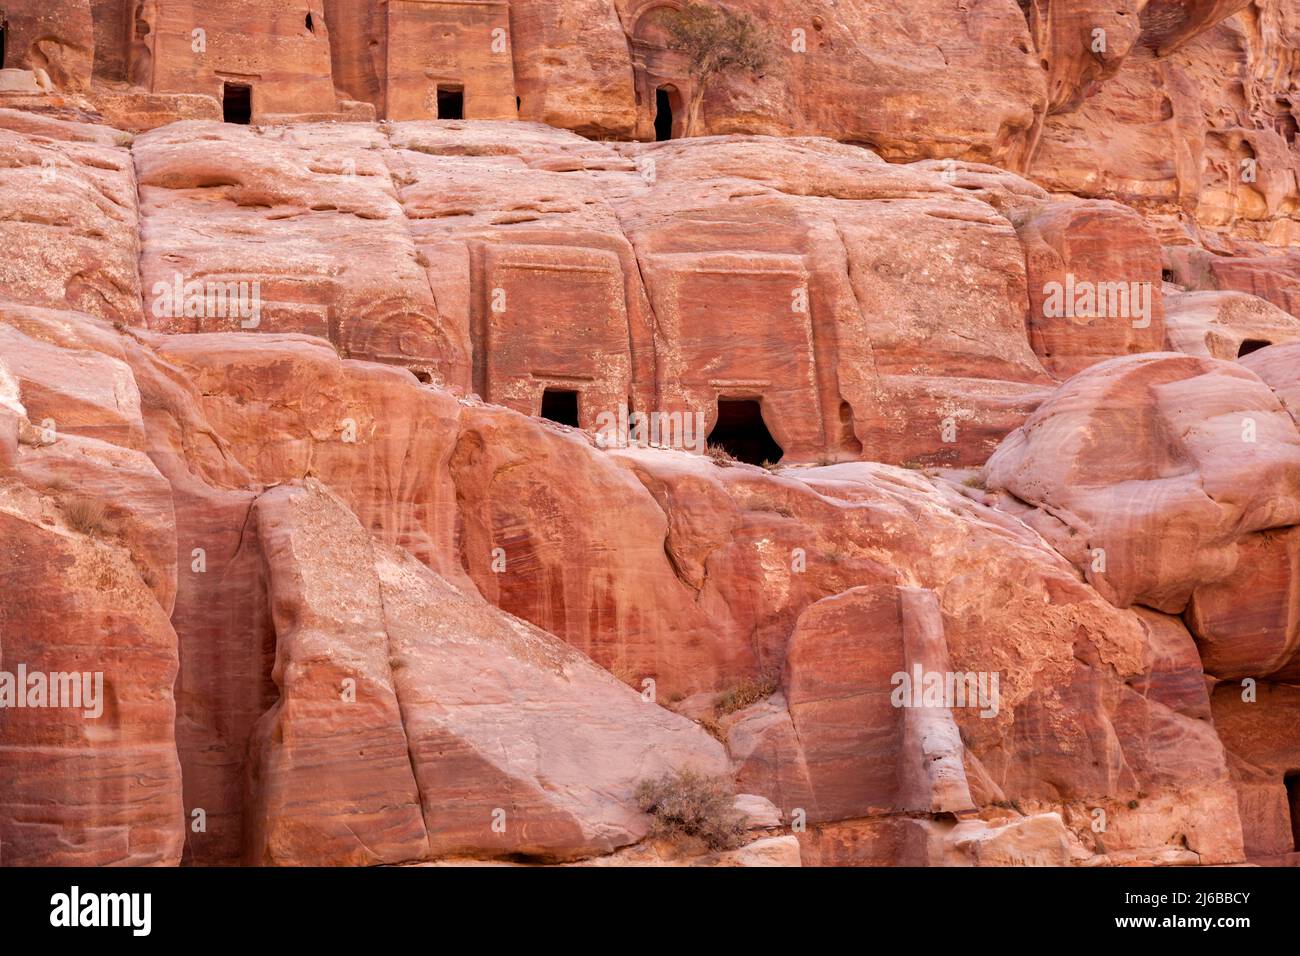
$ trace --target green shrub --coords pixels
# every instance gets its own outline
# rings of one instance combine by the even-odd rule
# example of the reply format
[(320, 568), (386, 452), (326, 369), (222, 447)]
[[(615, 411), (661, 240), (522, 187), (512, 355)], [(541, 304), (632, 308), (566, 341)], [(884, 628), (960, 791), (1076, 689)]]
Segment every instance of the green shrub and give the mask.
[(670, 48), (686, 57), (695, 86), (691, 99), (687, 129), (688, 134), (698, 126), (701, 104), (710, 82), (719, 75), (735, 72), (760, 73), (768, 64), (771, 41), (749, 15), (701, 2), (689, 2), (668, 21)]

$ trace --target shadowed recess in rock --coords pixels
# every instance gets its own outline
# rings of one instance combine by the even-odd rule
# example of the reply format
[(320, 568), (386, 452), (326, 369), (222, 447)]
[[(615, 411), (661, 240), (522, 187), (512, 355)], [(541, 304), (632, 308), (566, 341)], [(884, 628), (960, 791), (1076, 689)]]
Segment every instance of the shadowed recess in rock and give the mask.
[(252, 88), (246, 84), (226, 83), (223, 88), (222, 108), (224, 121), (231, 124), (247, 125), (251, 122), (252, 110)]
[(541, 417), (557, 423), (574, 427), (579, 427), (579, 397), (577, 391), (561, 389), (547, 389), (543, 395)]
[(674, 138), (674, 115), (672, 99), (672, 91), (666, 87), (661, 87), (656, 92), (656, 98), (655, 137), (657, 141), (666, 141)]
[(722, 400), (718, 404), (718, 420), (708, 439), (708, 445), (724, 448), (733, 458), (751, 464), (778, 463), (783, 455), (783, 449), (773, 438), (764, 421), (760, 403), (753, 400)]
[(438, 86), (437, 99), (438, 118), (446, 120), (459, 120), (464, 118), (464, 90), (462, 86)]

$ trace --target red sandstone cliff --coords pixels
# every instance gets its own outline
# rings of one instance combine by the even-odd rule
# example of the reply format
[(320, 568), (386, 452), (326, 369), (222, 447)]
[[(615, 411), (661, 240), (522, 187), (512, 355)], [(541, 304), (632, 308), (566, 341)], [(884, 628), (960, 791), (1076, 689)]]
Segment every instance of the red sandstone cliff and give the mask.
[[(101, 710), (0, 702), (0, 864), (382, 864), (485, 860), (602, 864), (825, 865), (1065, 865), (1295, 863), (1300, 826), (1300, 252), (1300, 16), (1290, 3), (1040, 0), (731, 4), (771, 47), (763, 70), (713, 77), (690, 123), (682, 111), (699, 81), (670, 38), (680, 3), (612, 0), (283, 4), (8, 0), (0, 11), (0, 580), (0, 673), (98, 673)], [(730, 780), (748, 819), (740, 848), (685, 856), (656, 837), (636, 795), (641, 782), (684, 769)], [(900, 697), (898, 674), (971, 675), (975, 701)], [(654, 413), (657, 445), (638, 441), (636, 415)]]

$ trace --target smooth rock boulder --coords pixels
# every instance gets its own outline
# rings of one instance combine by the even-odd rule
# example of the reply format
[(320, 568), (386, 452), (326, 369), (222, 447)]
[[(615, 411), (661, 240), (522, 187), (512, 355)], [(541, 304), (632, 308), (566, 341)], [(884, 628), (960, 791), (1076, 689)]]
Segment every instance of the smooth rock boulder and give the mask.
[(1185, 356), (1159, 354), (1110, 360), (1071, 379), (998, 449), (985, 468), (988, 488), (1007, 492), (1032, 509), (1022, 516), (1078, 567), (1096, 589), (1119, 607), (1139, 603), (1171, 613), (1182, 612), (1196, 587), (1227, 579), (1238, 564), (1237, 541), (1247, 533), (1287, 527), (1300, 521), (1300, 434), (1272, 391), (1255, 374), (1237, 364)]

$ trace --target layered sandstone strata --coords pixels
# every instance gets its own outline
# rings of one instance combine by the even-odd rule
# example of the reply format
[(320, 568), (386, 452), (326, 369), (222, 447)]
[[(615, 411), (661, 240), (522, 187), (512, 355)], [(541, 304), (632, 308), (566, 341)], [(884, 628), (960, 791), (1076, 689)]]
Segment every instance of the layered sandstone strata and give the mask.
[[(174, 809), (170, 848), (154, 858), (175, 861), (181, 836), (195, 862), (405, 860), (521, 853), (541, 860), (605, 851), (636, 839), (640, 823), (574, 795), (558, 805), (564, 773), (620, 772), (609, 753), (630, 754), (631, 742), (592, 748), (592, 721), (576, 739), (560, 719), (554, 735), (540, 717), (559, 715), (566, 681), (604, 680), (612, 701), (598, 705), (601, 721), (625, 720), (642, 747), (652, 725), (694, 742), (677, 757), (670, 744), (656, 744), (656, 760), (717, 767), (718, 745), (681, 718), (670, 717), (703, 692), (708, 699), (750, 676), (779, 673), (776, 696), (721, 720), (744, 788), (771, 798), (786, 823), (803, 813), (807, 860), (823, 862), (1226, 861), (1242, 858), (1235, 796), (1215, 733), (1193, 641), (1178, 619), (1113, 607), (1023, 523), (981, 503), (982, 493), (878, 464), (847, 464), (780, 474), (658, 450), (602, 451), (579, 435), (507, 411), (458, 402), (401, 371), (345, 361), (309, 338), (225, 335), (164, 338), (114, 330), (89, 316), (7, 307), (18, 350), (69, 349), (115, 357), (150, 410), (143, 445), (177, 485), (174, 509), (162, 514), (175, 535), (177, 564), (156, 568), (156, 546), (131, 548), (144, 499), (117, 493), (115, 513), (125, 520), (93, 533), (162, 591), (140, 608), (174, 606), (164, 631), (181, 663), (177, 745), (186, 777), (186, 811), (236, 800), (205, 834), (186, 834)], [(882, 679), (919, 663), (924, 668), (1001, 675), (995, 708), (884, 710), (883, 722), (851, 720), (871, 740), (844, 739), (842, 708), (861, 709), (865, 692), (889, 696)], [(21, 434), (33, 432), (30, 415), (70, 420), (52, 445), (12, 444), (20, 468), (8, 482), (36, 505), (58, 498), (48, 483), (59, 446), (80, 440), (65, 402), (11, 412)], [(490, 651), (482, 666), (463, 656), (491, 640), (522, 641), (520, 667), (553, 660), (562, 684), (504, 677), (504, 686), (534, 688), (535, 705), (504, 697), (497, 718), (482, 710), (488, 677), (509, 659)], [(421, 771), (425, 744), (450, 733), (495, 752), (512, 719), (541, 707), (517, 732), (525, 752), (541, 756), (517, 767), (466, 760)], [(628, 690), (536, 629), (509, 621), (474, 596), (470, 580), (491, 598), (584, 650), (652, 699)], [(337, 830), (333, 808), (362, 807), (380, 772), (396, 774), (383, 814)], [(220, 692), (230, 673), (260, 674), (261, 705)], [(540, 817), (506, 841), (492, 828), (492, 810)], [(78, 859), (31, 842), (15, 824), (5, 843), (52, 862)], [(523, 800), (524, 767), (542, 775), (550, 807)], [(961, 813), (962, 825), (936, 818), (927, 826), (892, 816), (897, 810)], [(352, 734), (369, 758), (353, 764), (330, 755)], [(646, 559), (657, 549), (668, 558), (660, 585), (648, 585)], [(655, 768), (642, 757), (621, 778), (625, 809), (635, 778)], [(358, 722), (343, 693), (350, 677), (368, 720)], [(573, 476), (623, 476), (616, 494)], [(231, 556), (215, 527), (242, 529)], [(422, 487), (438, 497), (412, 510), (410, 488)], [(915, 762), (918, 733), (940, 763)], [(490, 667), (461, 692), (444, 682)], [(603, 558), (594, 522), (611, 515)], [(344, 418), (363, 425), (355, 443), (343, 440)], [(211, 756), (228, 746), (234, 762), (220, 772)], [(516, 450), (496, 466), (482, 458), (484, 450)], [(428, 478), (403, 477), (404, 462), (430, 469)], [(212, 554), (203, 572), (194, 571), (194, 546)], [(125, 714), (106, 726), (108, 740), (125, 733)], [(204, 634), (234, 641), (214, 656)], [(307, 473), (304, 489), (268, 487)], [(1106, 834), (1091, 830), (1095, 810), (1107, 813)], [(576, 693), (575, 705), (593, 705), (594, 686)], [(221, 520), (239, 497), (257, 504)], [(27, 753), (31, 739), (18, 734), (7, 744)], [(411, 441), (430, 442), (429, 453), (411, 456)]]
[[(478, 861), (640, 865), (1089, 865), (1295, 862), (1300, 814), (1294, 735), (1300, 632), (1300, 266), (1296, 257), (1295, 14), (1282, 2), (1062, 2), (737, 4), (774, 44), (764, 71), (700, 81), (666, 41), (675, 5), (616, 0), (274, 5), (8, 3), (0, 92), (0, 544), (0, 672), (98, 674), (104, 687), (94, 706), (14, 708), (0, 725), (0, 864), (392, 864)], [(686, 857), (650, 840), (637, 784), (683, 768), (732, 778), (750, 831), (738, 850)], [(650, 442), (625, 432), (640, 412), (678, 426)], [(671, 143), (654, 140), (662, 92), (674, 112)], [(742, 462), (703, 448), (741, 432)], [(231, 115), (233, 88), (251, 89), (249, 116)]]

